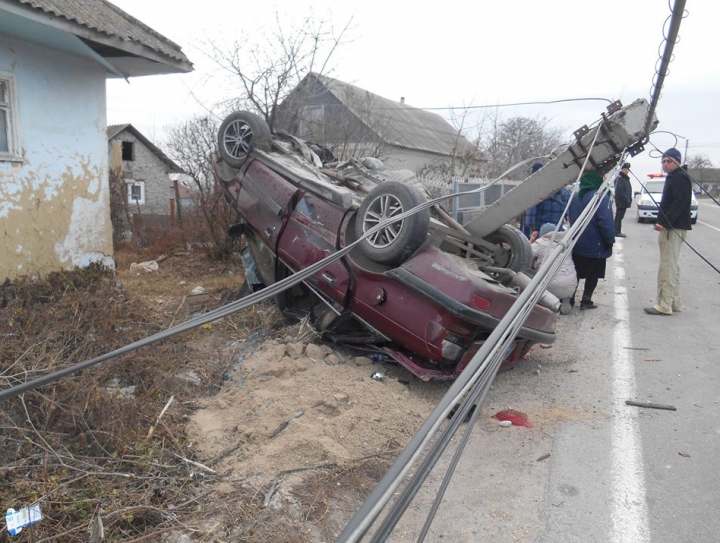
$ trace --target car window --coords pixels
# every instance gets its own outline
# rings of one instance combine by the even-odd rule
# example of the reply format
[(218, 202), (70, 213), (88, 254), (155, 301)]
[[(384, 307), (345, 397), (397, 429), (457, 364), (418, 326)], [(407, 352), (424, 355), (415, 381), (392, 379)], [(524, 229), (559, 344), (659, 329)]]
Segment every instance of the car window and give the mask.
[(664, 180), (662, 181), (650, 181), (646, 182), (645, 187), (646, 191), (650, 193), (662, 193), (664, 185)]

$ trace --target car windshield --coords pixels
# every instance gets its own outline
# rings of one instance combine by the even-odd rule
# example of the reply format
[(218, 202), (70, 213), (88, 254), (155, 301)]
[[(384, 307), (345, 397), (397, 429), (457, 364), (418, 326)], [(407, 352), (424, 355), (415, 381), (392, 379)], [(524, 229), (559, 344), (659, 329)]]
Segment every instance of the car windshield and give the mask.
[(645, 183), (645, 188), (647, 192), (652, 193), (662, 193), (664, 185), (664, 180), (660, 181), (649, 181)]

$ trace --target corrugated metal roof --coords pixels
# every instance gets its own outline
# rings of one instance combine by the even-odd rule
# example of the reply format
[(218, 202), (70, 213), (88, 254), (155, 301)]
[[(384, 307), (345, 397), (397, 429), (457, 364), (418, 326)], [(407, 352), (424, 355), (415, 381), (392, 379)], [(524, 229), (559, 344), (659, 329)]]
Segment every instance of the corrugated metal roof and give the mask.
[(189, 64), (189, 61), (179, 46), (109, 2), (105, 0), (10, 0), (18, 3), (51, 14), (95, 31), (129, 42), (133, 42), (148, 48), (169, 58)]
[(107, 139), (111, 140), (125, 130), (130, 132), (147, 147), (161, 160), (168, 166), (169, 172), (180, 173), (185, 173), (183, 169), (172, 160), (162, 151), (134, 127), (132, 124), (127, 123), (125, 124), (111, 125), (106, 128)]
[[(472, 149), (471, 143), (465, 138), (440, 115), (382, 97), (360, 88), (329, 77), (316, 74), (308, 74), (320, 82), (339, 100), (388, 144), (447, 155), (457, 154)], [(360, 103), (362, 108), (357, 107)]]
[(120, 132), (126, 128), (131, 125), (129, 124), (110, 125), (106, 128), (106, 132), (108, 140), (113, 138)]

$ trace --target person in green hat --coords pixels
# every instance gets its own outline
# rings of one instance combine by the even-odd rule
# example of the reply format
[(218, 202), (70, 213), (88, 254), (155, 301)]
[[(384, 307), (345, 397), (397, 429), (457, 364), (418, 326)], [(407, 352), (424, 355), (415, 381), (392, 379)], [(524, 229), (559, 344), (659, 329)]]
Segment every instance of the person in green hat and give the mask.
[[(610, 198), (605, 193), (598, 208), (573, 248), (572, 256), (578, 280), (584, 279), (584, 287), (580, 306), (581, 310), (594, 309), (598, 307), (592, 300), (593, 293), (600, 279), (605, 277), (606, 261), (612, 254), (612, 250), (615, 240), (615, 227)], [(579, 190), (572, 198), (568, 212), (571, 224), (575, 223), (603, 183), (603, 178), (596, 170), (585, 174), (581, 179)]]

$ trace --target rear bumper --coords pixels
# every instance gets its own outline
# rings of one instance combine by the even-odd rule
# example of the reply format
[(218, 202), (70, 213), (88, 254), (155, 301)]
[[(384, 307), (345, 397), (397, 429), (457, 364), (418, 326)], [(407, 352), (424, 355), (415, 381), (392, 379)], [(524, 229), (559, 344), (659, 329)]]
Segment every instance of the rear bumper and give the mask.
[[(474, 308), (464, 305), (428, 283), (403, 268), (396, 268), (385, 273), (395, 280), (419, 295), (431, 301), (445, 311), (462, 320), (488, 331), (494, 330), (500, 322), (500, 319)], [(542, 343), (553, 343), (556, 337), (555, 333), (538, 330), (523, 326), (519, 331), (516, 337)]]

